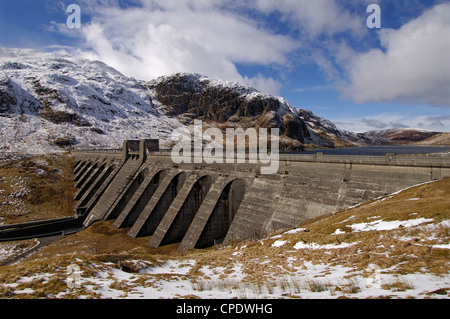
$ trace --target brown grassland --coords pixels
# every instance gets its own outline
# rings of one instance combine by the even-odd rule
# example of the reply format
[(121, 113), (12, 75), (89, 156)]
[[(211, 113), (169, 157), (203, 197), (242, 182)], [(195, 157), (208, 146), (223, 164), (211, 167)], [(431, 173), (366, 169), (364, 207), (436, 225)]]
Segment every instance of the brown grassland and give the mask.
[(12, 160), (0, 161), (0, 223), (9, 224), (38, 220), (71, 216), (73, 215), (74, 203), (73, 198), (76, 191), (72, 173), (74, 161), (67, 153), (63, 155), (52, 155), (27, 158), (19, 160)]

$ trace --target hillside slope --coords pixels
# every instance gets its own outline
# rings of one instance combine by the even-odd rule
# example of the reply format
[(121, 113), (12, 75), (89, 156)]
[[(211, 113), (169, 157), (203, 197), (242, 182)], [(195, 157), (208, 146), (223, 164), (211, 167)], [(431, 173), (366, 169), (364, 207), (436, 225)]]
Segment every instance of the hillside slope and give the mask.
[(87, 148), (118, 148), (124, 139), (149, 138), (159, 136), (167, 140), (173, 129), (179, 127), (179, 122), (160, 115), (152, 105), (149, 92), (142, 82), (124, 76), (117, 71), (100, 62), (74, 58), (53, 53), (45, 53), (32, 50), (0, 49), (0, 97), (1, 101), (0, 114), (0, 151), (25, 152), (39, 154), (60, 150), (68, 147)]
[(60, 155), (50, 155), (12, 160), (0, 160), (0, 225), (10, 224), (63, 217), (69, 217), (74, 215), (74, 203), (73, 199), (76, 191), (72, 173), (74, 161), (68, 154)]
[(431, 131), (416, 129), (401, 129), (392, 129), (372, 131), (367, 132), (362, 135), (366, 136), (369, 140), (378, 140), (380, 144), (389, 145), (444, 145), (445, 143), (434, 138), (442, 134), (443, 133)]
[(441, 133), (432, 136), (424, 140), (420, 141), (415, 144), (419, 145), (444, 145), (446, 146), (450, 145), (450, 133)]

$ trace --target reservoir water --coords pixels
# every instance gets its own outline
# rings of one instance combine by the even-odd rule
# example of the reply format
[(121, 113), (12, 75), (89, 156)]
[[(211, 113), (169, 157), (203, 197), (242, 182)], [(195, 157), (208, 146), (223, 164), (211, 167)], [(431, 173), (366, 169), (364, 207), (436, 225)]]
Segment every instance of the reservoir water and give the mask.
[(303, 152), (295, 152), (295, 154), (314, 154), (318, 152), (322, 152), (326, 155), (356, 155), (379, 156), (383, 156), (388, 153), (401, 154), (417, 154), (440, 153), (445, 153), (450, 152), (450, 147), (421, 146), (391, 145), (389, 146), (373, 146), (353, 148), (324, 149), (310, 150)]

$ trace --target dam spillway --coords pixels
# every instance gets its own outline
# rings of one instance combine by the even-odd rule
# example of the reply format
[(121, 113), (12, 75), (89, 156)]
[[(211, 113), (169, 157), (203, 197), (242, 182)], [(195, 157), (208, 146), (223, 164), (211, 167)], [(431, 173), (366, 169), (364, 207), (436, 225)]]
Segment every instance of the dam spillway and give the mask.
[(247, 239), (270, 232), (291, 227), (305, 220), (329, 214), (372, 199), (424, 182), (450, 177), (450, 158), (436, 155), (403, 155), (387, 154), (383, 156), (339, 156), (319, 154), (283, 154), (279, 155), (278, 172), (268, 175), (261, 174), (262, 163), (193, 163), (174, 163), (169, 152), (160, 152), (158, 140), (124, 141), (123, 151), (71, 151), (76, 163), (74, 169), (75, 179), (78, 191), (75, 197), (77, 215), (85, 216), (84, 225), (88, 226), (97, 220), (113, 220), (116, 228), (129, 228), (128, 235), (134, 237), (151, 236), (149, 244), (154, 247), (180, 242), (178, 250), (182, 252), (194, 248), (204, 248), (219, 242)]

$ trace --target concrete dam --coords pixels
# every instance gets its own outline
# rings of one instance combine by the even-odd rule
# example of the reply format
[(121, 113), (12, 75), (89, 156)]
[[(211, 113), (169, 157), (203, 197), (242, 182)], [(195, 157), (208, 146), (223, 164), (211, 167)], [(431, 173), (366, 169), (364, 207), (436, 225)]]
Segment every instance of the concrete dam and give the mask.
[(76, 199), (76, 214), (83, 217), (84, 227), (98, 220), (114, 220), (115, 228), (129, 228), (128, 235), (134, 237), (151, 236), (149, 245), (156, 247), (179, 242), (178, 251), (182, 252), (194, 248), (204, 248), (220, 243), (252, 238), (274, 231), (292, 227), (305, 220), (325, 215), (420, 183), (450, 177), (450, 158), (436, 155), (403, 155), (387, 154), (383, 156), (334, 156), (321, 153), (311, 154), (280, 154), (278, 173), (269, 175), (261, 174), (262, 163), (239, 163), (209, 164), (205, 163), (175, 164), (172, 160), (170, 152), (159, 151), (159, 140), (133, 140), (124, 142), (122, 151), (72, 151), (75, 162), (74, 172), (77, 190)]

